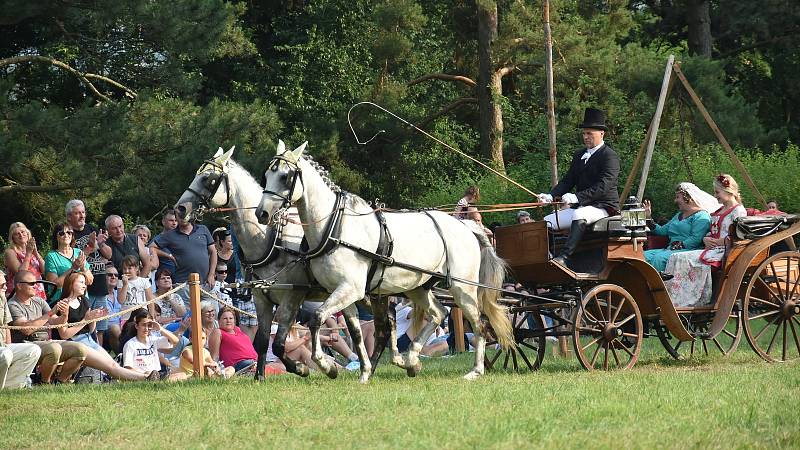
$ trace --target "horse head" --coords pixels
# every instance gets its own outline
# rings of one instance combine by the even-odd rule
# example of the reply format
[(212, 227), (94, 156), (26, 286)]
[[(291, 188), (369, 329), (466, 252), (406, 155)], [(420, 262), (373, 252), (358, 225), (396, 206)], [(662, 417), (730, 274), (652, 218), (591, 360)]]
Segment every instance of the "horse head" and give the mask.
[(304, 190), (301, 166), (302, 154), (309, 143), (305, 142), (294, 150), (287, 150), (284, 143), (281, 139), (278, 144), (276, 155), (269, 163), (262, 178), (263, 195), (260, 203), (255, 213), (262, 224), (269, 224), (276, 213), (293, 205), (302, 198)]
[(207, 208), (222, 207), (229, 203), (231, 193), (228, 181), (229, 164), (235, 147), (231, 147), (226, 153), (221, 147), (212, 158), (203, 162), (189, 186), (184, 192), (174, 207), (178, 218), (185, 221), (195, 220)]

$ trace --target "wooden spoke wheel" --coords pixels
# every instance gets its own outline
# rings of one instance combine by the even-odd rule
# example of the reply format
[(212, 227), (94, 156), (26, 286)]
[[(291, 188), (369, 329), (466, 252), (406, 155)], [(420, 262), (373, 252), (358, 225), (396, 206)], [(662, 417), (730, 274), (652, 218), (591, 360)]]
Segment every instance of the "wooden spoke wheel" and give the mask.
[(765, 360), (773, 362), (782, 362), (800, 357), (800, 285), (800, 252), (790, 251), (773, 255), (760, 264), (753, 274), (748, 285), (742, 306), (744, 329), (747, 339), (754, 351)]
[(694, 341), (688, 342), (681, 342), (674, 338), (663, 324), (659, 323), (655, 326), (656, 332), (659, 339), (669, 355), (676, 359), (683, 359), (690, 358), (696, 355), (717, 355), (728, 356), (737, 349), (742, 336), (742, 328), (741, 310), (735, 305), (723, 330), (715, 338), (707, 339), (699, 337), (707, 332), (715, 313), (683, 313), (679, 314), (682, 322), (689, 332), (696, 337)]
[(502, 349), (496, 350), (489, 350), (488, 345), (496, 343), (493, 333), (487, 340), (487, 349), (485, 359), (485, 364), (490, 370), (496, 368), (499, 361), (502, 356), (503, 369), (508, 370), (510, 366), (515, 371), (534, 371), (539, 369), (545, 354), (545, 336), (541, 334), (545, 327), (539, 311), (516, 311), (512, 308), (511, 320), (514, 334), (515, 351), (509, 352)]
[(579, 307), (575, 308), (573, 315), (573, 344), (580, 363), (586, 370), (603, 369), (628, 369), (636, 363), (641, 349), (643, 334), (642, 316), (637, 305), (630, 294), (620, 286), (609, 284), (602, 284), (591, 289), (584, 296)]

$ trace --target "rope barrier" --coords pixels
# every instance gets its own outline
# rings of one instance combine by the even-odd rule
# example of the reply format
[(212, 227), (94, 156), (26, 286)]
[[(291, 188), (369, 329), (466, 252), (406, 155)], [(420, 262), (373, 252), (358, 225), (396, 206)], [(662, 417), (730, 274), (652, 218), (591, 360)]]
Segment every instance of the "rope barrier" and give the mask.
[[(243, 314), (249, 317), (257, 318), (257, 316), (251, 313), (238, 308), (231, 304), (225, 301), (216, 293), (207, 291), (201, 287), (201, 292), (214, 299), (219, 303), (236, 311), (240, 314)], [(321, 327), (320, 330), (325, 331), (331, 331), (346, 330), (348, 327)], [(291, 327), (295, 329), (305, 330), (309, 330), (309, 328), (298, 324), (295, 324)], [(277, 324), (275, 321), (273, 324)]]
[(19, 330), (30, 329), (34, 329), (38, 330), (43, 329), (55, 329), (79, 326), (84, 326), (88, 324), (127, 314), (138, 309), (145, 308), (159, 300), (176, 292), (184, 287), (187, 283), (183, 283), (176, 286), (171, 290), (151, 300), (120, 311), (116, 313), (106, 315), (98, 318), (79, 321), (80, 322), (51, 325), (29, 326), (18, 326), (0, 325), (0, 329)]

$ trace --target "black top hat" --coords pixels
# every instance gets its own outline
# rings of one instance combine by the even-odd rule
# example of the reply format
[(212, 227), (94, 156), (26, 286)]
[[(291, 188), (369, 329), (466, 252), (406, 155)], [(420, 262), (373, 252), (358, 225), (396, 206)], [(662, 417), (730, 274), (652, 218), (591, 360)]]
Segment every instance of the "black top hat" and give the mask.
[(584, 115), (583, 123), (579, 124), (577, 128), (586, 128), (597, 129), (607, 131), (607, 128), (605, 122), (605, 113), (601, 110), (593, 108), (586, 108)]

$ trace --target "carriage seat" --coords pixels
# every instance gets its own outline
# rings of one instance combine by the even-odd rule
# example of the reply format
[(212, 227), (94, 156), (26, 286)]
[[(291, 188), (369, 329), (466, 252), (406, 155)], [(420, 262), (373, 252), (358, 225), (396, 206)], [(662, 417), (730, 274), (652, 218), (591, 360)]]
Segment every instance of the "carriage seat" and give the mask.
[(602, 239), (612, 237), (645, 237), (646, 235), (645, 230), (637, 230), (633, 232), (622, 225), (622, 220), (620, 215), (614, 215), (602, 219), (588, 226), (584, 239)]

